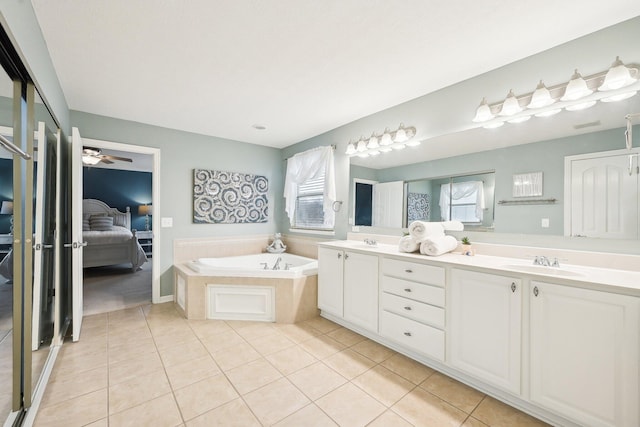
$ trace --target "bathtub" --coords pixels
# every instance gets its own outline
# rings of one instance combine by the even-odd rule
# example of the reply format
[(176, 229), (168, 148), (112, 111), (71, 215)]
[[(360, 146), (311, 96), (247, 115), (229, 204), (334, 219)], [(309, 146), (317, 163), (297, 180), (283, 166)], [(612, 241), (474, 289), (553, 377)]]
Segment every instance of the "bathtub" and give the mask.
[[(277, 254), (263, 253), (265, 254), (259, 254), (229, 257), (213, 258), (201, 258), (191, 261), (186, 265), (197, 273), (215, 276), (238, 277), (292, 278), (317, 274), (317, 260), (287, 253)], [(275, 271), (273, 268), (279, 258), (280, 260), (279, 266), (281, 268)]]

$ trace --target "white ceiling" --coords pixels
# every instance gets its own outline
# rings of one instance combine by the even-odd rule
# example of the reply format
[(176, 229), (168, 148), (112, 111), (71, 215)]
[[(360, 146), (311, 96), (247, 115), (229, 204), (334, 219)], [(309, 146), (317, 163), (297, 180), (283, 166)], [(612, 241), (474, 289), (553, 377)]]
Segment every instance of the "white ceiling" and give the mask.
[[(33, 4), (70, 109), (273, 147), (285, 147), (371, 114), (437, 90), (619, 22), (640, 14), (639, 0), (539, 0), (535, 2), (506, 0), (462, 0), (446, 2), (433, 0), (240, 0), (234, 1), (212, 0), (32, 0)], [(254, 123), (268, 127), (262, 131), (251, 128)]]

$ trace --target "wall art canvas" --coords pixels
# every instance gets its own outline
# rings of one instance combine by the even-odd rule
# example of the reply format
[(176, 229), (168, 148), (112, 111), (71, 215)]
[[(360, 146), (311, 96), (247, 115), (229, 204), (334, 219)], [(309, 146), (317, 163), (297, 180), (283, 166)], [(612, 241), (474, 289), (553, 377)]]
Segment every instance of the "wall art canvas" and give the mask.
[(263, 176), (231, 172), (200, 169), (194, 169), (194, 223), (213, 223), (226, 224), (249, 223), (263, 223), (268, 221), (268, 179)]
[(430, 215), (430, 194), (416, 193), (408, 193), (407, 202), (407, 219), (408, 223), (419, 220), (425, 221), (429, 221)]

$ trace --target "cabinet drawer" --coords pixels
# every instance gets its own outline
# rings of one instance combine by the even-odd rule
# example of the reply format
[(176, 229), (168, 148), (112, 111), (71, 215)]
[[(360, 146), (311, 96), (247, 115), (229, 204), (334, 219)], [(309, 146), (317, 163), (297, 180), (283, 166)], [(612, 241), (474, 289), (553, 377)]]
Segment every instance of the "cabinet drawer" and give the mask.
[(406, 347), (438, 360), (444, 361), (444, 348), (445, 342), (444, 335), (444, 331), (420, 323), (383, 310), (380, 319), (380, 334)]
[(383, 292), (381, 295), (381, 309), (440, 328), (444, 328), (444, 309), (430, 305), (397, 296)]
[(421, 302), (441, 307), (444, 307), (445, 301), (445, 292), (444, 288), (419, 283), (386, 276), (383, 276), (381, 282), (381, 290), (395, 295), (412, 299)]
[(445, 283), (445, 272), (443, 267), (439, 267), (398, 260), (393, 259), (383, 258), (382, 272), (385, 275), (432, 285), (444, 287)]

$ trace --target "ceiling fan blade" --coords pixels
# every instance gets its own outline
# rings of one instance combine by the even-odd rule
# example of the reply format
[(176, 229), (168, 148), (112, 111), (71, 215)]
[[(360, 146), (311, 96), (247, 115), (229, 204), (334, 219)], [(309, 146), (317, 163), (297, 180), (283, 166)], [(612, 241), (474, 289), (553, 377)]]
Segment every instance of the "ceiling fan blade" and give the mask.
[(132, 159), (123, 157), (108, 155), (101, 155), (102, 160), (103, 159), (107, 158), (106, 159), (122, 161), (128, 162), (132, 162)]
[(100, 157), (101, 162), (105, 163), (106, 164), (113, 164), (114, 162), (110, 160), (105, 158), (105, 156), (101, 156), (101, 159)]

